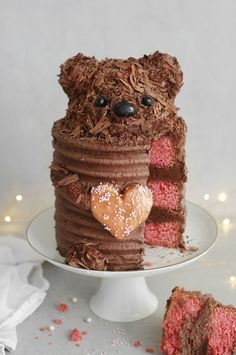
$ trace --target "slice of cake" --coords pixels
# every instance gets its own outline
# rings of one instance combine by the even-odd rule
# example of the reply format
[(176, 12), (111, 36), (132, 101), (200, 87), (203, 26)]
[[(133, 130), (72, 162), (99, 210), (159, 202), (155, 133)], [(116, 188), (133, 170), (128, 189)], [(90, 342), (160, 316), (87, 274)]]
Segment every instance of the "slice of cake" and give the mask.
[(134, 270), (143, 268), (144, 243), (179, 248), (183, 247), (182, 238), (185, 222), (184, 185), (186, 179), (184, 150), (186, 130), (185, 122), (178, 116), (174, 101), (182, 83), (183, 75), (176, 58), (157, 52), (139, 59), (131, 58), (124, 60), (105, 59), (101, 61), (79, 54), (67, 60), (61, 67), (60, 82), (69, 99), (66, 116), (54, 123), (52, 130), (54, 154), (51, 169), (51, 177), (55, 190), (55, 215), (57, 248), (70, 265), (91, 269), (106, 270)]
[(215, 301), (211, 295), (203, 295), (197, 291), (189, 292), (177, 287), (172, 291), (172, 295), (168, 301), (164, 318), (163, 327), (163, 334), (160, 346), (161, 351), (167, 355), (227, 355), (233, 354), (236, 349), (236, 309), (233, 307), (226, 307)]

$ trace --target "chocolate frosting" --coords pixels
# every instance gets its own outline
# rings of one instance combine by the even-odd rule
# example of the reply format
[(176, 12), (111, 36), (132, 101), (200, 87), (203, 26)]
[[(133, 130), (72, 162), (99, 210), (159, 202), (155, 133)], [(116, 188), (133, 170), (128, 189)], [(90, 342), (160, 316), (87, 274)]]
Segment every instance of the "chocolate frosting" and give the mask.
[[(76, 141), (80, 138), (88, 138), (92, 140), (101, 141), (118, 145), (130, 145), (145, 144), (155, 136), (169, 132), (176, 132), (180, 137), (186, 129), (182, 122), (178, 122), (176, 115), (177, 110), (174, 104), (174, 98), (182, 85), (183, 75), (176, 58), (157, 52), (152, 55), (146, 56), (140, 59), (130, 58), (126, 60), (120, 60), (108, 59), (99, 61), (92, 57), (87, 57), (80, 53), (66, 61), (62, 66), (59, 81), (69, 98), (67, 114), (65, 118), (55, 124), (53, 130), (59, 130)], [(112, 109), (115, 104), (121, 101), (127, 101), (135, 105), (135, 116), (118, 120)], [(100, 96), (105, 97), (109, 103), (104, 107), (95, 107), (95, 99)], [(141, 104), (144, 94), (153, 97), (153, 105), (148, 107)]]
[(107, 269), (107, 258), (104, 254), (99, 251), (97, 245), (89, 242), (84, 241), (80, 241), (82, 242), (75, 244), (67, 250), (65, 257), (65, 261), (71, 266), (76, 267), (80, 267), (88, 269), (92, 269), (101, 270), (103, 271)]
[[(56, 237), (58, 249), (70, 265), (101, 270), (129, 270), (142, 268), (144, 247), (143, 234), (143, 225), (141, 225), (122, 242), (116, 240), (93, 216), (90, 209), (90, 194), (91, 188), (101, 183), (117, 184), (121, 191), (131, 183), (146, 184), (150, 175), (171, 180), (178, 180), (180, 184), (186, 180), (184, 145), (186, 133), (186, 126), (184, 120), (178, 116), (174, 101), (183, 81), (183, 75), (176, 58), (158, 52), (139, 59), (131, 58), (124, 60), (107, 59), (99, 61), (92, 57), (87, 57), (80, 53), (66, 61), (61, 67), (59, 81), (68, 96), (68, 107), (65, 117), (55, 122), (52, 129), (54, 153), (51, 168), (51, 177), (55, 190), (56, 199), (55, 204)], [(152, 140), (164, 135), (171, 135), (176, 146), (176, 164), (169, 170), (149, 166), (149, 157)], [(183, 205), (177, 213), (165, 217), (165, 212), (152, 210), (149, 219), (159, 221), (169, 218), (184, 224), (185, 209)], [(113, 106), (122, 101), (130, 102), (135, 108), (135, 114), (131, 117), (117, 117), (113, 110)], [(107, 103), (104, 107), (97, 107), (95, 103), (97, 98), (103, 96)], [(151, 106), (142, 105), (142, 97), (151, 96), (153, 102)]]

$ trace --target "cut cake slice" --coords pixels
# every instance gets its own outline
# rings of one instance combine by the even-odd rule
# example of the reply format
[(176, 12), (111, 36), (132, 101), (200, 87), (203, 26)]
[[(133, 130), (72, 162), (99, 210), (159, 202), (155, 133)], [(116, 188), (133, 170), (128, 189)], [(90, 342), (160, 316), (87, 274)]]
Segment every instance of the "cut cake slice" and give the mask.
[(225, 306), (215, 301), (211, 295), (203, 295), (198, 291), (189, 292), (177, 287), (172, 292), (172, 296), (168, 299), (163, 325), (163, 333), (160, 348), (163, 353), (167, 355), (228, 355), (235, 354), (236, 348), (236, 308), (229, 306)]

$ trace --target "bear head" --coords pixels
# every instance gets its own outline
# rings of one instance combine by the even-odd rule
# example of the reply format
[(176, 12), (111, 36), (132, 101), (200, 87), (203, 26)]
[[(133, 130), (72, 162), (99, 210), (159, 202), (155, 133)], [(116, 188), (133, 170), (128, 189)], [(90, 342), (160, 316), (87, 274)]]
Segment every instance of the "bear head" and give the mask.
[(110, 142), (116, 141), (118, 143), (129, 141), (143, 142), (158, 132), (158, 126), (165, 121), (166, 126), (169, 118), (176, 117), (176, 109), (174, 101), (183, 81), (183, 75), (177, 60), (169, 55), (156, 52), (151, 55), (147, 55), (139, 59), (131, 58), (124, 60), (107, 59), (99, 61), (93, 57), (87, 57), (80, 53), (66, 61), (61, 67), (59, 81), (69, 99), (67, 114), (62, 123), (74, 137), (94, 137)]

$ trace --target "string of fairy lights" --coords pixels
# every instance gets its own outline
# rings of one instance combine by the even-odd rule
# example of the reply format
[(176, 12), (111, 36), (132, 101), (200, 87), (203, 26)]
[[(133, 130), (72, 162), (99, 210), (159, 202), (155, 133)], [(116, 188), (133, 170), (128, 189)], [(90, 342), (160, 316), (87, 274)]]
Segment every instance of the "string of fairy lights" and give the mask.
[[(11, 216), (7, 215), (4, 217), (4, 221), (7, 223), (10, 223), (12, 220)], [(23, 200), (23, 196), (19, 194), (17, 196), (16, 194), (15, 200), (19, 202)]]
[[(225, 202), (227, 199), (227, 194), (223, 192), (219, 194), (218, 197), (218, 201), (223, 202)], [(225, 218), (222, 220), (222, 224), (225, 226), (230, 225), (230, 220), (229, 218)], [(210, 196), (207, 192), (206, 195), (205, 193), (203, 197), (206, 201), (210, 200)]]
[[(218, 201), (223, 202), (225, 202), (227, 199), (227, 194), (223, 192), (218, 195)], [(230, 220), (229, 218), (225, 218), (222, 220), (222, 224), (225, 226), (231, 225), (230, 224)], [(10, 223), (12, 220), (11, 216), (7, 215), (4, 217), (4, 221), (7, 223)], [(15, 197), (16, 201), (20, 202), (21, 201), (23, 200), (23, 196), (19, 194), (18, 193)], [(210, 196), (207, 192), (203, 197), (206, 201), (210, 200)]]
[[(218, 200), (221, 202), (225, 202), (227, 199), (227, 194), (223, 192), (218, 195)], [(228, 218), (224, 218), (222, 222), (223, 226), (230, 225), (230, 219)], [(11, 216), (8, 215), (4, 217), (4, 221), (7, 223), (10, 223), (12, 220)], [(19, 202), (23, 200), (23, 196), (19, 194), (17, 196), (16, 194), (15, 200)], [(206, 201), (210, 200), (210, 196), (207, 192), (203, 197)]]

